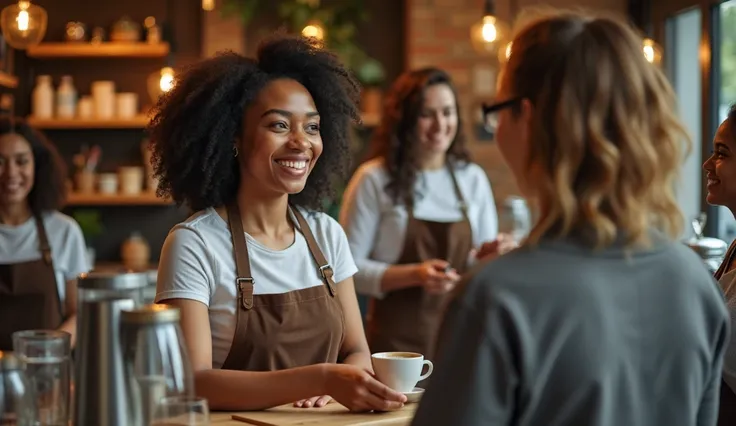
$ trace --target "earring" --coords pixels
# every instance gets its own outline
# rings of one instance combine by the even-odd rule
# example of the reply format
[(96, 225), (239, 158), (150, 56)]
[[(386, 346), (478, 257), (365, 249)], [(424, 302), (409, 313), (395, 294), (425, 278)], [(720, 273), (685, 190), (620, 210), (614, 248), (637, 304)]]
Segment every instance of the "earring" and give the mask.
[(237, 157), (239, 153), (237, 146), (233, 146), (233, 149), (234, 157)]

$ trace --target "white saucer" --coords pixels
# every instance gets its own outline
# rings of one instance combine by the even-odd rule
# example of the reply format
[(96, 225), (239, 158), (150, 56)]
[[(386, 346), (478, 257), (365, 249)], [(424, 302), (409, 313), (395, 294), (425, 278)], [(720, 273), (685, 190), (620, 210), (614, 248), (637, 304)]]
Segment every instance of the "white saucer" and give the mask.
[(419, 401), (425, 391), (424, 389), (419, 387), (415, 387), (412, 391), (408, 392), (403, 392), (403, 393), (407, 398), (406, 404), (407, 403), (415, 403)]

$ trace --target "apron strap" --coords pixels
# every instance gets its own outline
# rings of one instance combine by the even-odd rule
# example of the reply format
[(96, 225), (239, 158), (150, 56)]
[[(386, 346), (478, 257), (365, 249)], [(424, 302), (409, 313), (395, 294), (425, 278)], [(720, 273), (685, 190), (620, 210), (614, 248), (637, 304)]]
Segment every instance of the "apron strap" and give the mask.
[(336, 288), (333, 277), (334, 272), (331, 266), (325, 257), (304, 217), (298, 209), (289, 207), (297, 220), (300, 229), (307, 243), (309, 250), (318, 266), (324, 283), (327, 285), (330, 295), (334, 297), (336, 294)]
[(39, 215), (35, 215), (35, 221), (37, 229), (39, 240), (39, 249), (42, 255), (43, 261), (53, 269), (53, 262), (51, 254), (51, 250), (48, 238), (43, 221), (42, 217)]
[(55, 291), (57, 295), (57, 299), (59, 311), (62, 321), (66, 318), (65, 311), (65, 307), (61, 300), (59, 291), (56, 287), (56, 275), (48, 235), (45, 228), (41, 214), (34, 215), (39, 241), (39, 249), (42, 255), (42, 258), (44, 262), (50, 269)]
[(242, 308), (249, 311), (253, 306), (254, 282), (250, 268), (246, 239), (238, 206), (234, 202), (227, 204), (226, 208), (228, 216), (228, 222), (233, 241), (234, 253), (236, 264), (236, 287), (240, 295)]
[(463, 195), (458, 182), (455, 175), (453, 166), (449, 161), (447, 164), (448, 169), (452, 182), (464, 219), (469, 221), (468, 212), (468, 208), (467, 203)]

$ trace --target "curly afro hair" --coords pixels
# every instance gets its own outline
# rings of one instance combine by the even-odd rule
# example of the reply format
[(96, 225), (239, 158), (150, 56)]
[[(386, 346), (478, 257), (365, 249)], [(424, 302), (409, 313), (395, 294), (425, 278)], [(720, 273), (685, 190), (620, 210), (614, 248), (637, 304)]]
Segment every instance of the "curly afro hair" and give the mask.
[(65, 183), (67, 175), (67, 170), (64, 162), (53, 144), (48, 141), (44, 134), (28, 125), (22, 118), (13, 118), (3, 115), (0, 119), (0, 136), (12, 133), (16, 133), (26, 140), (30, 146), (34, 161), (34, 181), (33, 186), (28, 196), (28, 201), (31, 211), (36, 215), (61, 209), (66, 201), (66, 188)]
[(336, 56), (308, 38), (278, 34), (260, 44), (255, 60), (230, 52), (223, 52), (212, 58), (199, 62), (184, 72), (170, 91), (161, 97), (154, 109), (152, 120), (148, 128), (152, 145), (152, 164), (159, 181), (158, 196), (170, 197), (178, 204), (186, 204), (194, 210), (221, 206), (235, 199), (240, 181), (239, 165), (232, 151), (233, 143), (242, 133), (245, 110), (270, 81), (281, 78), (290, 78), (300, 83), (309, 91), (321, 116), (320, 133), (325, 147), (301, 193), (289, 195), (291, 203), (313, 210), (320, 210), (335, 197), (335, 187), (346, 179), (350, 164), (349, 137), (349, 125), (360, 120), (358, 105), (360, 86)]
[(457, 101), (457, 92), (450, 76), (443, 70), (431, 67), (404, 72), (394, 83), (386, 96), (382, 123), (376, 131), (372, 140), (369, 158), (383, 158), (391, 178), (386, 189), (395, 202), (410, 203), (414, 196), (414, 185), (420, 169), (419, 158), (415, 153), (418, 148), (417, 135), (417, 126), (423, 106), (425, 92), (429, 87), (437, 85), (447, 85), (452, 91), (456, 100), (456, 112), (458, 117), (457, 132), (447, 152), (446, 161), (454, 165), (471, 160), (466, 144), (461, 111)]

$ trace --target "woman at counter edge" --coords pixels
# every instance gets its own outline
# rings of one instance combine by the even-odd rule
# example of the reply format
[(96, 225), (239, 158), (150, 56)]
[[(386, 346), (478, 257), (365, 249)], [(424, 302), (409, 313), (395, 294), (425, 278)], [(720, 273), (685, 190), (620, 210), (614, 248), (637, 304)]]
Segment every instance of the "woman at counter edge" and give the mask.
[(382, 122), (373, 139), (371, 159), (359, 167), (346, 189), (341, 210), (341, 221), (360, 271), (355, 276), (356, 290), (373, 298), (370, 305), (367, 327), (368, 341), (372, 352), (397, 351), (418, 352), (432, 359), (435, 332), (449, 294), (466, 268), (479, 259), (485, 260), (513, 247), (510, 236), (498, 234), (498, 220), (491, 187), (483, 168), (471, 162), (466, 145), (456, 92), (449, 74), (437, 68), (424, 68), (403, 73), (388, 92)]
[(0, 117), (0, 350), (12, 350), (12, 332), (33, 329), (57, 329), (70, 334), (72, 347), (75, 343), (77, 301), (77, 275), (90, 270), (86, 254), (86, 245), (79, 225), (71, 218), (58, 211), (64, 204), (66, 192), (64, 185), (66, 177), (64, 164), (53, 145), (38, 131), (32, 128), (20, 118)]
[(215, 410), (258, 410), (289, 403), (304, 407), (323, 406), (332, 398), (354, 411), (400, 409), (407, 398), (375, 380), (352, 279), (356, 269), (344, 232), (336, 221), (318, 209), (334, 194), (333, 185), (349, 165), (348, 134), (350, 122), (359, 118), (357, 106), (359, 87), (336, 57), (304, 38), (279, 35), (262, 43), (254, 60), (229, 52), (193, 65), (159, 101), (150, 127), (155, 170), (160, 178), (159, 192), (191, 207), (196, 213), (172, 229), (163, 246), (159, 270), (156, 301), (180, 307), (181, 326), (195, 377), (196, 394), (206, 398)]

